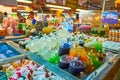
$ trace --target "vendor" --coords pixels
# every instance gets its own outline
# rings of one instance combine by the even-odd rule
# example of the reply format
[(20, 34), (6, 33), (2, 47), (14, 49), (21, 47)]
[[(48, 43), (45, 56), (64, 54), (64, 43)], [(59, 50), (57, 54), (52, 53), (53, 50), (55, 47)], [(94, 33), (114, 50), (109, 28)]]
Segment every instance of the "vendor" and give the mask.
[(32, 26), (31, 24), (31, 29), (35, 29), (35, 25), (37, 21), (36, 20), (34, 17), (34, 12), (32, 10), (29, 15), (29, 19), (30, 19)]
[(20, 23), (25, 23), (25, 18), (20, 14), (22, 13), (17, 13), (18, 21)]
[(29, 15), (29, 16), (31, 20), (34, 19), (34, 12), (32, 10)]
[(3, 19), (8, 18), (8, 13), (6, 12), (4, 12)]

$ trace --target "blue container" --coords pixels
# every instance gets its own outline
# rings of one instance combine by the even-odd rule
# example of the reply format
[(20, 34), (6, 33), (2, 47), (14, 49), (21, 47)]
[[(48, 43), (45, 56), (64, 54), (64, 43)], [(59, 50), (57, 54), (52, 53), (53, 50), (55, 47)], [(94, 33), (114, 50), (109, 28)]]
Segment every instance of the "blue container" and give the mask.
[(14, 34), (14, 36), (21, 36), (21, 34)]
[(79, 45), (83, 47), (84, 46), (84, 42), (83, 41), (79, 41)]
[(61, 45), (59, 49), (59, 56), (61, 56), (65, 54), (69, 54), (70, 49), (70, 45), (67, 43), (65, 43)]
[(19, 55), (20, 55), (20, 53), (12, 47), (9, 45), (5, 43), (0, 43), (0, 59), (3, 59), (16, 56)]
[(5, 36), (0, 36), (0, 39), (5, 39)]
[(60, 62), (58, 64), (59, 67), (63, 69), (67, 69), (69, 66), (69, 62), (71, 62), (67, 60), (66, 57), (65, 55), (65, 57), (61, 57)]
[(81, 71), (82, 73), (85, 69), (86, 65), (82, 62), (75, 61), (71, 61), (69, 65), (69, 71), (71, 74), (76, 75), (80, 74)]

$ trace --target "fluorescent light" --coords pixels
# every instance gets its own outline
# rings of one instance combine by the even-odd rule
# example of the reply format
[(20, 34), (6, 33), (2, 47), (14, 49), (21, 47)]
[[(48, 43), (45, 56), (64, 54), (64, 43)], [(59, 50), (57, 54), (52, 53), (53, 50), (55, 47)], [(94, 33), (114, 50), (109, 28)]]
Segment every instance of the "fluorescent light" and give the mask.
[(76, 11), (75, 13), (79, 14), (80, 13)]
[(22, 10), (18, 10), (16, 11), (23, 12), (29, 12), (31, 11)]
[(33, 11), (37, 13), (39, 12), (37, 11)]
[(19, 7), (27, 7), (29, 6), (21, 5), (16, 5)]
[(75, 10), (80, 12), (80, 14), (85, 13), (87, 14), (92, 12), (92, 10), (85, 10), (81, 9), (77, 9)]
[[(21, 10), (16, 10), (19, 12), (29, 12), (31, 11)], [(39, 11), (32, 11), (36, 13)]]
[(72, 9), (69, 7), (60, 6), (48, 4), (45, 6), (50, 7), (62, 9)]
[(76, 9), (76, 11), (80, 11), (82, 9)]
[(89, 12), (89, 10), (77, 9), (76, 10), (76, 11), (85, 12)]
[(51, 8), (51, 10), (62, 10), (63, 12), (63, 9)]
[(28, 3), (32, 3), (32, 1), (24, 0), (17, 0), (17, 2)]

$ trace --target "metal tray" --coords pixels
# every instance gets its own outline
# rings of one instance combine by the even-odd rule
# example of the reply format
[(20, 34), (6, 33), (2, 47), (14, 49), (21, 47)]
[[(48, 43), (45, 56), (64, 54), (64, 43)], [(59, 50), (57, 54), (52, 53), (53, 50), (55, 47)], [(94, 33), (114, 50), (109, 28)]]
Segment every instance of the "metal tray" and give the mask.
[[(105, 76), (108, 72), (109, 74), (109, 72), (113, 66), (114, 66), (116, 62), (109, 61), (111, 60), (109, 59), (102, 65), (97, 69), (91, 73), (90, 74), (89, 76), (88, 74), (86, 79), (82, 79), (69, 73), (69, 72), (59, 68), (57, 65), (52, 64), (45, 60), (40, 56), (38, 56), (34, 53), (32, 53), (28, 52), (29, 57), (33, 60), (38, 63), (46, 66), (46, 68), (58, 75), (66, 80), (102, 80)], [(115, 53), (114, 59), (117, 60), (118, 59), (120, 55), (116, 54)], [(20, 47), (19, 48), (20, 50)]]

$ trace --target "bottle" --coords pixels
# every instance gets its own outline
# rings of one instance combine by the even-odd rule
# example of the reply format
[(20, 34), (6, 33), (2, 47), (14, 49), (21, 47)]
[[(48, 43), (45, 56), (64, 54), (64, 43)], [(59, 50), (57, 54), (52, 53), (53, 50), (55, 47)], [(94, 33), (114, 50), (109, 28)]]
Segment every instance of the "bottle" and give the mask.
[(105, 27), (106, 34), (109, 34), (110, 30), (109, 29), (109, 25), (106, 24)]
[(7, 76), (6, 72), (0, 71), (0, 80), (8, 80), (8, 74)]
[(118, 33), (119, 39), (120, 42), (120, 28)]
[(109, 30), (109, 36), (112, 36), (112, 30)]
[(109, 34), (108, 37), (109, 35), (108, 40), (110, 40), (112, 39), (112, 30), (109, 30)]
[(119, 30), (117, 30), (117, 41), (119, 41)]
[(112, 41), (114, 41), (114, 31), (113, 29), (111, 34), (112, 38)]
[(114, 41), (117, 41), (117, 30), (114, 30)]

